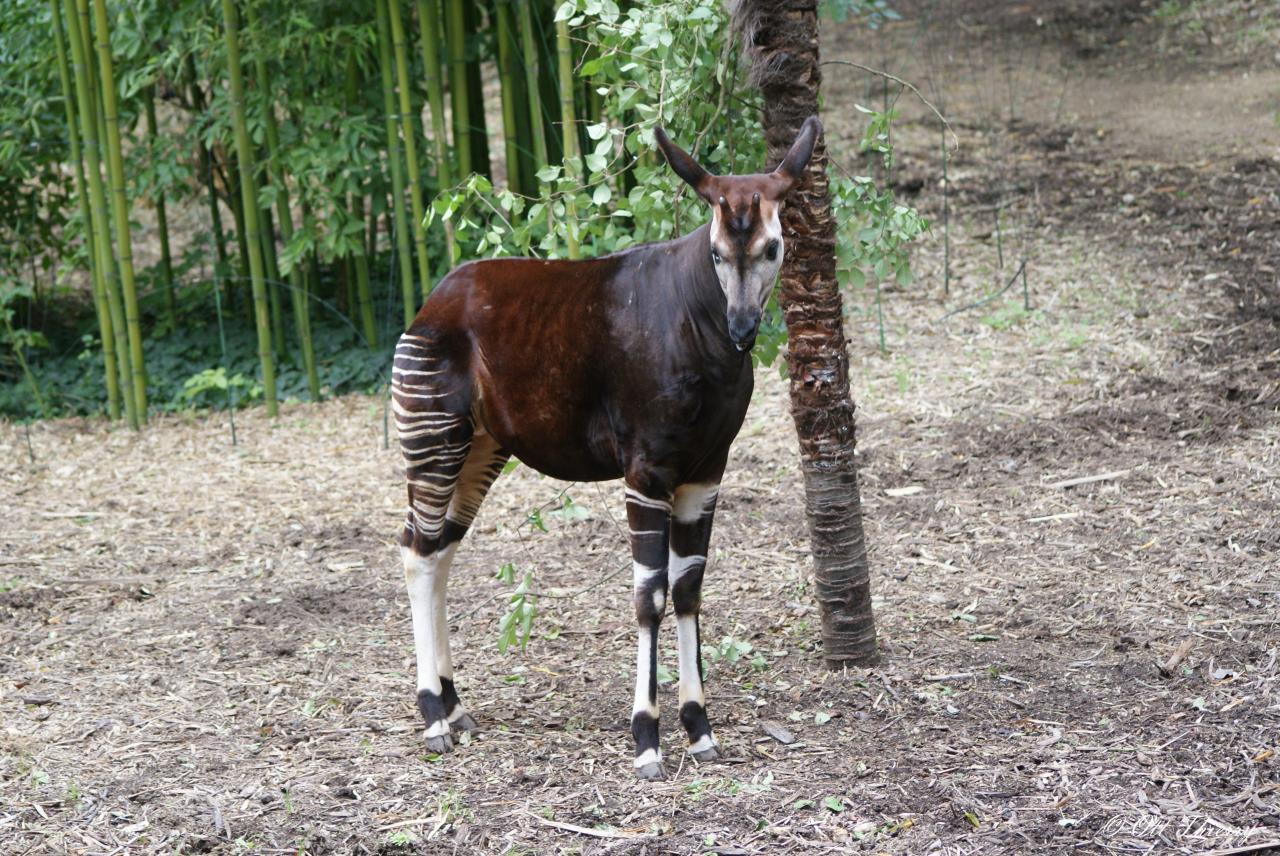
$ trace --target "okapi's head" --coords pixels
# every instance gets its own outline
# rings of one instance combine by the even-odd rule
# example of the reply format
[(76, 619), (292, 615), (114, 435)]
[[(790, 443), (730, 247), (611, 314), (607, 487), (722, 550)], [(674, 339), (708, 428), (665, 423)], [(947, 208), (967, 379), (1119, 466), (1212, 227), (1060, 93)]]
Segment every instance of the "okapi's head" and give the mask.
[(710, 259), (727, 300), (727, 319), (730, 338), (739, 351), (748, 350), (754, 343), (764, 306), (775, 283), (783, 260), (783, 239), (779, 214), (784, 198), (803, 175), (822, 127), (816, 117), (811, 116), (804, 122), (796, 139), (780, 165), (772, 172), (764, 174), (715, 176), (707, 172), (687, 153), (671, 142), (661, 127), (655, 128), (655, 138), (674, 171), (712, 207), (710, 231)]

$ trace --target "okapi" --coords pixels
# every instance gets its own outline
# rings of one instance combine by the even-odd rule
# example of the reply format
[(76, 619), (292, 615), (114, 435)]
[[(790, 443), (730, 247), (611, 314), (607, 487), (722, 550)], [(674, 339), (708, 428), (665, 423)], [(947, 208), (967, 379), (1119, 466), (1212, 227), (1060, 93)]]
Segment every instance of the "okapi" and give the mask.
[(657, 635), (670, 591), (677, 623), (680, 717), (688, 736), (688, 752), (700, 762), (720, 757), (705, 711), (699, 628), (700, 593), (719, 487), (730, 447), (743, 422), (754, 384), (750, 351), (784, 256), (779, 207), (805, 171), (822, 126), (811, 116), (776, 171), (749, 176), (712, 176), (657, 128), (653, 133), (669, 164), (711, 207), (711, 222), (673, 241), (643, 245), (591, 260), (490, 259), (462, 264), (440, 281), (395, 349), (392, 384), (393, 408), (406, 467), (409, 510), (400, 542), (410, 600), (417, 665), (418, 706), (426, 725), (426, 746), (437, 754), (452, 749), (452, 733), (477, 727), (457, 697), (449, 645), (445, 593), (451, 562), (488, 489), (512, 455), (541, 473), (566, 481), (624, 480), (634, 575), (634, 605), (639, 628), (636, 684), (631, 722), (637, 775), (643, 779), (662, 778), (657, 698)]

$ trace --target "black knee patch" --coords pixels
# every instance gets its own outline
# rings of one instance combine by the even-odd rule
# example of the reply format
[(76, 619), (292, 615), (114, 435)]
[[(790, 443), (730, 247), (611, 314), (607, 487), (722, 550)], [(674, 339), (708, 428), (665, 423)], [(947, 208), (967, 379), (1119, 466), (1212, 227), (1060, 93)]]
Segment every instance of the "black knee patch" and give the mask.
[(699, 739), (712, 733), (704, 706), (694, 701), (687, 701), (680, 708), (680, 719), (687, 733), (690, 743), (694, 743)]
[(690, 568), (685, 574), (681, 576), (671, 588), (671, 599), (677, 616), (695, 614), (700, 611), (701, 599), (701, 590), (705, 565), (701, 563)]
[[(434, 693), (428, 689), (423, 689), (418, 691), (417, 702), (420, 713), (426, 724), (430, 725), (447, 719), (447, 715), (444, 700), (441, 694)], [(448, 685), (452, 688), (452, 682)]]
[[(643, 584), (635, 589), (633, 594), (636, 618), (641, 625), (650, 627), (656, 638), (657, 629), (664, 616), (667, 597), (667, 578), (665, 573), (659, 573), (651, 577)], [(655, 603), (655, 596), (656, 592), (661, 592), (662, 609), (660, 611)]]

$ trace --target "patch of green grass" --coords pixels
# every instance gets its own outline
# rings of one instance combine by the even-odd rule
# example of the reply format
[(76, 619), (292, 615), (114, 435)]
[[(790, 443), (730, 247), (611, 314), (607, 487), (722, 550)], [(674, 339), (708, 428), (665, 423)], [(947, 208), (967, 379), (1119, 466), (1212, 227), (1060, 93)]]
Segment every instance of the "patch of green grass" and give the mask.
[(1038, 310), (1026, 310), (1021, 303), (1010, 301), (981, 318), (981, 322), (997, 331), (1005, 331), (1021, 325), (1029, 320), (1040, 320), (1043, 316)]

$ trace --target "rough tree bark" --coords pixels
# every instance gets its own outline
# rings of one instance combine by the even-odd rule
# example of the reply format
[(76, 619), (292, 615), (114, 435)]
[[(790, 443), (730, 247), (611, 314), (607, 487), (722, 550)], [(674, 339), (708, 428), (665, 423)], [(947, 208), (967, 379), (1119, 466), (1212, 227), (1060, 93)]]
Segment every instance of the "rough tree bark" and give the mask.
[[(806, 513), (815, 567), (815, 583), (822, 614), (824, 659), (831, 669), (875, 660), (877, 649), (855, 457), (855, 408), (849, 391), (847, 350), (843, 324), (843, 305), (835, 274), (835, 227), (828, 188), (826, 140), (820, 139), (808, 167), (808, 177), (790, 193), (782, 217), (786, 251), (778, 290), (787, 328), (791, 407), (799, 441), (806, 496)], [(734, 18), (752, 62), (752, 77), (764, 96), (763, 126), (771, 165), (780, 162), (808, 115), (817, 115), (821, 77), (817, 15), (818, 0), (732, 0)]]

